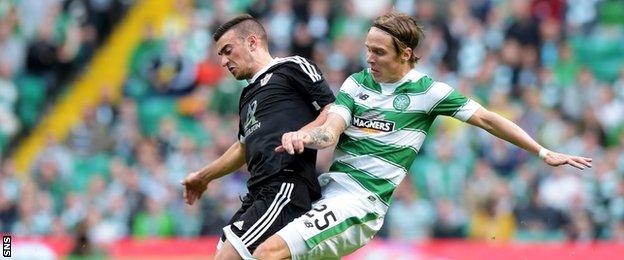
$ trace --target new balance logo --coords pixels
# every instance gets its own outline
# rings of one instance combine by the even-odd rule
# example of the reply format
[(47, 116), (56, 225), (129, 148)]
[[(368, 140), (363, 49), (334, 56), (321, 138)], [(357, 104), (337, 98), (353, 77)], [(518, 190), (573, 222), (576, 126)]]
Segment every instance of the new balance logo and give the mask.
[(307, 228), (311, 228), (315, 226), (309, 221), (305, 220), (304, 223), (304, 224)]
[(360, 93), (358, 96), (359, 99), (363, 100), (367, 100), (370, 96), (366, 94)]
[(245, 221), (236, 221), (238, 222), (234, 222), (233, 224), (237, 229), (242, 230), (242, 229), (244, 222)]

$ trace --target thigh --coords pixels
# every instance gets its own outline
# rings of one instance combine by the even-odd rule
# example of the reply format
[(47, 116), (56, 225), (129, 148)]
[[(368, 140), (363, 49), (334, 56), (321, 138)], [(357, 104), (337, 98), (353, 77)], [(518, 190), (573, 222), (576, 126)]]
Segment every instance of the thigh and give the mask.
[(236, 250), (229, 241), (225, 241), (219, 248), (215, 255), (215, 260), (235, 260), (242, 259), (242, 258)]
[(370, 210), (372, 207), (364, 202), (350, 195), (325, 197), (314, 203), (312, 209), (288, 225), (278, 233), (287, 243), (294, 259), (299, 258), (332, 258), (344, 256), (356, 250), (369, 242), (382, 226), (383, 222), (383, 216)]

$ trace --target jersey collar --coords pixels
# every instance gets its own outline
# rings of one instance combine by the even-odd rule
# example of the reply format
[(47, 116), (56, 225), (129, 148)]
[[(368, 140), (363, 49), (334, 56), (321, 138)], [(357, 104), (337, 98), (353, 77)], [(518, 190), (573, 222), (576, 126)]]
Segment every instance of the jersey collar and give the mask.
[(381, 88), (381, 93), (384, 94), (392, 94), (396, 89), (396, 88), (405, 83), (409, 81), (415, 82), (425, 75), (419, 72), (414, 69), (412, 69), (406, 73), (402, 79), (396, 82), (390, 83), (379, 83), (379, 84)]
[(255, 82), (257, 78), (263, 74), (269, 69), (275, 65), (280, 62), (281, 58), (273, 58), (270, 62), (261, 69), (249, 80), (248, 79), (248, 84), (250, 85)]

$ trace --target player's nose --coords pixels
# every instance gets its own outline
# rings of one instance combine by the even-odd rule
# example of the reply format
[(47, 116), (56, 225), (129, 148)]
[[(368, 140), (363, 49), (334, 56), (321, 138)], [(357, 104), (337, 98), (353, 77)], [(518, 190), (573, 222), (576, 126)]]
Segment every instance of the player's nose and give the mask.
[(368, 53), (367, 54), (366, 59), (367, 63), (372, 64), (374, 63), (374, 58), (372, 54)]

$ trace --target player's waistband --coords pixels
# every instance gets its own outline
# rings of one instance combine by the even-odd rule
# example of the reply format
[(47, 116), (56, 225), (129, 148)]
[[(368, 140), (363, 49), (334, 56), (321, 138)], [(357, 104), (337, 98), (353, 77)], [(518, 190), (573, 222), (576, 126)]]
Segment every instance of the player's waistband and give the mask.
[(314, 201), (320, 197), (320, 188), (316, 182), (311, 183), (302, 176), (298, 174), (294, 174), (290, 172), (279, 172), (271, 175), (263, 180), (259, 182), (254, 182), (251, 186), (248, 181), (248, 189), (251, 193), (255, 193), (260, 191), (264, 191), (268, 189), (274, 189), (275, 191), (279, 190), (281, 183), (290, 183), (307, 187), (308, 190), (311, 197)]

